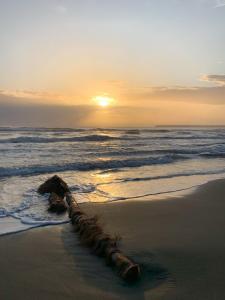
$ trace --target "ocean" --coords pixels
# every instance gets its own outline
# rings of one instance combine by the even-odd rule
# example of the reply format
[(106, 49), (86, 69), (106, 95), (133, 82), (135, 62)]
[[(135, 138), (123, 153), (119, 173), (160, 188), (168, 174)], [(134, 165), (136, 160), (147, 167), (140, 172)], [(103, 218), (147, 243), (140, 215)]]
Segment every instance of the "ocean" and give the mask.
[(67, 182), (79, 203), (90, 202), (97, 202), (157, 200), (166, 196), (173, 196), (190, 190), (208, 181), (225, 177), (225, 128), (207, 127), (162, 127), (131, 129), (124, 128), (116, 129), (103, 129), (39, 128), (20, 128), (0, 127), (0, 234), (29, 229), (38, 226), (44, 226), (69, 222), (67, 213), (60, 215), (52, 214), (47, 211), (48, 205), (48, 196), (38, 195), (36, 191), (39, 185), (52, 175), (57, 174)]

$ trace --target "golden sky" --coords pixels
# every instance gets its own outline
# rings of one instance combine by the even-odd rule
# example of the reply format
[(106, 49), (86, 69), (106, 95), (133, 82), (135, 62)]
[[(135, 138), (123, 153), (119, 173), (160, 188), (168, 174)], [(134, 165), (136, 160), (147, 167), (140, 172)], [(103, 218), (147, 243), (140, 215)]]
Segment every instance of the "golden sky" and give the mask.
[(20, 1), (12, 0), (10, 1), (0, 1), (0, 30), (1, 36), (0, 59), (0, 125), (59, 126), (108, 126), (149, 126), (166, 124), (177, 125), (208, 125), (225, 124), (225, 1), (209, 0), (192, 0), (188, 1), (172, 0), (114, 0), (88, 0), (84, 1), (60, 0)]

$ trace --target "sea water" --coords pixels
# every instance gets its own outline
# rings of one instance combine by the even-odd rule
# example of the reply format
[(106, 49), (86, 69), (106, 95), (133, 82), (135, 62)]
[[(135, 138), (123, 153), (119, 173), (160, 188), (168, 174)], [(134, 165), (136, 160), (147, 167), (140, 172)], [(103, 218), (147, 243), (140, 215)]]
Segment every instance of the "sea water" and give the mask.
[(159, 195), (171, 195), (178, 191), (185, 191), (211, 180), (225, 177), (225, 128), (210, 127), (206, 128), (200, 127), (162, 127), (129, 129), (123, 128), (103, 129), (39, 128), (17, 128), (1, 127), (0, 132), (0, 234), (23, 230), (39, 226), (64, 223), (68, 221), (67, 213), (61, 215), (49, 214), (48, 209), (48, 195), (38, 195), (36, 191), (39, 185), (54, 174), (58, 174), (68, 183), (74, 195), (79, 203), (90, 202), (104, 202), (136, 200), (136, 201), (158, 199)]

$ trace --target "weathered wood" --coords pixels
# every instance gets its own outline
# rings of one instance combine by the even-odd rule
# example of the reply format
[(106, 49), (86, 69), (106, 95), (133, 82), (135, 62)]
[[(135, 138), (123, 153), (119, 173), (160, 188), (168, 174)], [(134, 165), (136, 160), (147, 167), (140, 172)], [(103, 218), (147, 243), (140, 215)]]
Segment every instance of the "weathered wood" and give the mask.
[(61, 196), (60, 196), (54, 192), (53, 191), (50, 195), (48, 201), (49, 199), (49, 208), (48, 210), (52, 212), (61, 213), (67, 210), (67, 207), (64, 201), (64, 198)]
[(67, 207), (64, 201), (65, 193), (69, 191), (69, 189), (67, 185), (59, 176), (55, 175), (46, 181), (41, 185), (39, 186), (38, 190), (39, 194), (50, 193), (49, 200), (49, 211), (59, 213), (61, 213), (67, 210)]
[(134, 262), (120, 251), (118, 247), (118, 238), (105, 233), (102, 227), (99, 223), (97, 216), (90, 217), (84, 212), (80, 208), (72, 194), (70, 192), (68, 185), (59, 177), (55, 175), (40, 186), (38, 190), (40, 194), (47, 193), (51, 193), (49, 200), (52, 204), (54, 209), (55, 202), (62, 200), (66, 195), (66, 200), (68, 207), (69, 216), (82, 243), (90, 248), (94, 254), (105, 258), (107, 264), (111, 266), (116, 269), (120, 277), (127, 281), (136, 281), (140, 276), (140, 266)]
[(124, 280), (129, 281), (136, 281), (140, 276), (140, 266), (127, 257), (119, 250), (117, 245), (118, 239), (113, 237), (105, 233), (99, 224), (97, 217), (88, 218), (80, 209), (71, 193), (67, 191), (66, 196), (66, 200), (69, 206), (69, 214), (73, 224), (75, 227), (79, 235), (82, 242), (89, 247), (91, 247), (92, 251), (99, 256), (104, 257), (107, 263), (108, 264), (116, 268), (119, 274)]
[(63, 198), (65, 197), (66, 192), (69, 192), (69, 188), (65, 181), (62, 180), (59, 176), (55, 175), (54, 176), (50, 178), (42, 184), (40, 185), (38, 189), (38, 193), (42, 194), (55, 192), (54, 193)]

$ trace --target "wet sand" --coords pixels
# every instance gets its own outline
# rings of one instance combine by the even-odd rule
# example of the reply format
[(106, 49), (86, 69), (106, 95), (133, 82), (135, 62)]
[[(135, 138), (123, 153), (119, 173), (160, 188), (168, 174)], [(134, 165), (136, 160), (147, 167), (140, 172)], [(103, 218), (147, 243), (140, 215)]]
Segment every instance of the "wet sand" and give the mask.
[(162, 299), (170, 300), (174, 299), (183, 300), (220, 300), (225, 299), (225, 287), (224, 282), (225, 272), (225, 180), (219, 180), (206, 184), (193, 193), (182, 197), (151, 201), (121, 202), (106, 204), (86, 204), (82, 206), (87, 212), (100, 215), (106, 231), (122, 235), (121, 249), (135, 260), (141, 264), (143, 276), (139, 282), (131, 286), (123, 282), (110, 268), (106, 267), (104, 261), (90, 254), (88, 249), (81, 246), (70, 224), (34, 229), (16, 234), (0, 237), (0, 264), (1, 268), (0, 285), (0, 298), (5, 300), (18, 299), (63, 299), (148, 299), (155, 300)]

